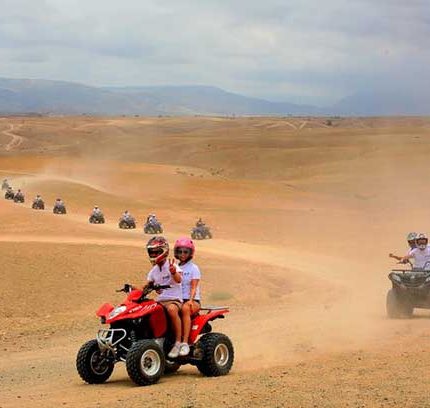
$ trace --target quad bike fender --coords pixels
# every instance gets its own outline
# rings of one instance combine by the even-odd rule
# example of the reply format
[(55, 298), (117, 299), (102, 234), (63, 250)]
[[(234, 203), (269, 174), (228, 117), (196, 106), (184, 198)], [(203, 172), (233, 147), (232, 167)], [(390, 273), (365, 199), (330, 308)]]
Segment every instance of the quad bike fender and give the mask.
[(230, 311), (227, 309), (223, 309), (221, 310), (211, 311), (207, 314), (199, 315), (192, 320), (191, 327), (189, 342), (190, 344), (194, 343), (206, 324), (210, 321), (220, 318), (224, 318), (224, 315)]
[(105, 319), (114, 308), (114, 306), (113, 305), (109, 303), (105, 303), (97, 310), (96, 315), (99, 317), (105, 317)]

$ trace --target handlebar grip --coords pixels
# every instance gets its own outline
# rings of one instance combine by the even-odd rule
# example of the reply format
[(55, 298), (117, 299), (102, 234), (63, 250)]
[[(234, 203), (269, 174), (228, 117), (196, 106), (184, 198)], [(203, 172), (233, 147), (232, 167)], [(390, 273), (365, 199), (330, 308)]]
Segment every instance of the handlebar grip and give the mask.
[(155, 290), (166, 289), (171, 288), (171, 286), (169, 285), (154, 285), (153, 289)]

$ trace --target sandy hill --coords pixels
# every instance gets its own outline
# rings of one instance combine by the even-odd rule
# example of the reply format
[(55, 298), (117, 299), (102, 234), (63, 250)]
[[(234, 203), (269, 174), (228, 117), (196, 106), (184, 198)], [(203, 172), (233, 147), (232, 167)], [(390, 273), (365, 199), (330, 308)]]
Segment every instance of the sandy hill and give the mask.
[[(0, 297), (0, 374), (2, 407), (93, 406), (141, 406), (144, 398), (155, 407), (250, 406), (421, 406), (427, 405), (429, 313), (420, 310), (413, 320), (386, 320), (384, 302), (389, 283), (386, 275), (391, 265), (387, 255), (389, 251), (405, 252), (405, 234), (411, 230), (427, 230), (427, 158), (430, 151), (429, 120), (413, 118), (334, 119), (330, 126), (322, 118), (156, 118), (78, 117), (56, 118), (0, 118), (0, 177), (8, 177), (14, 187), (23, 189), (28, 199), (23, 206), (0, 200), (0, 253), (4, 262)], [(196, 260), (204, 274), (202, 286), (205, 303), (230, 305), (233, 313), (214, 327), (232, 337), (238, 356), (230, 376), (216, 379), (202, 378), (194, 369), (185, 367), (153, 387), (143, 389), (132, 386), (124, 369), (118, 368), (108, 385), (94, 387), (83, 384), (74, 368), (75, 353), (83, 341), (93, 337), (99, 325), (93, 311), (104, 301), (119, 302), (122, 298), (113, 291), (127, 281), (142, 282), (149, 267), (144, 250), (145, 239), (141, 229), (143, 218), (154, 210), (163, 222), (169, 242), (188, 232), (199, 215), (213, 228), (214, 240), (198, 242)], [(118, 216), (128, 208), (140, 222), (137, 231), (120, 231), (117, 227)], [(95, 203), (105, 211), (108, 224), (96, 226), (87, 224), (88, 212)], [(29, 200), (38, 192), (47, 200), (48, 212), (31, 211)], [(60, 195), (67, 202), (68, 216), (52, 216), (51, 204)]]

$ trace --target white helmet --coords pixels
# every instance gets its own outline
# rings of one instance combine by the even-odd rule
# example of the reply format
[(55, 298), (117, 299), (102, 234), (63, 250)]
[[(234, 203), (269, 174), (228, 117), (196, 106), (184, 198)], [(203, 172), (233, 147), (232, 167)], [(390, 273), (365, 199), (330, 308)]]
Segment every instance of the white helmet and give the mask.
[(416, 243), (418, 248), (422, 250), (424, 250), (427, 246), (428, 242), (428, 238), (426, 234), (424, 233), (419, 233), (416, 238)]
[(415, 232), (410, 232), (407, 236), (407, 241), (412, 241), (416, 240), (418, 234)]

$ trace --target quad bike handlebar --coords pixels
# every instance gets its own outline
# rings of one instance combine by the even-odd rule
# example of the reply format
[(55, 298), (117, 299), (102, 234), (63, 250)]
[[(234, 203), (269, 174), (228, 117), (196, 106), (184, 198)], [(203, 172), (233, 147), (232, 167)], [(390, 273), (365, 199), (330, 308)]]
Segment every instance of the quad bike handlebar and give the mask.
[[(161, 290), (171, 288), (171, 286), (169, 285), (161, 285), (149, 284), (144, 288), (142, 296), (146, 296), (147, 295), (153, 291)], [(116, 292), (120, 292), (129, 293), (132, 291), (132, 285), (127, 283), (125, 284), (124, 285), (122, 289), (116, 290)]]
[[(409, 264), (411, 265), (411, 269), (392, 269), (392, 272), (400, 272), (404, 273), (409, 272), (423, 272), (430, 273), (430, 270), (426, 269), (429, 264), (430, 266), (430, 261), (427, 261), (422, 268), (415, 268), (410, 261)], [(400, 261), (399, 263), (401, 263)]]

